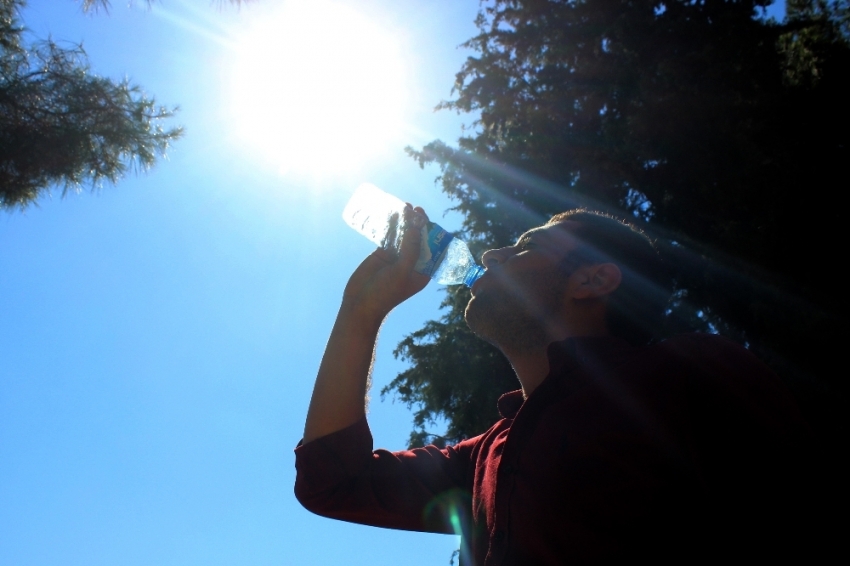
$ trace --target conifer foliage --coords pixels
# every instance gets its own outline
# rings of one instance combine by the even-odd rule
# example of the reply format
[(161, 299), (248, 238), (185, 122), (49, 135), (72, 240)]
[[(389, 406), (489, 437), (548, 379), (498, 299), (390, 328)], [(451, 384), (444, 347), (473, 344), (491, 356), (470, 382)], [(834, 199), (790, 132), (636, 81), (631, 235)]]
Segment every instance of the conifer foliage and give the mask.
[[(477, 22), (479, 33), (464, 45), (473, 52), (457, 74), (453, 99), (439, 106), (476, 117), (455, 147), (438, 140), (410, 153), (421, 165), (438, 165), (440, 186), (464, 216), (464, 235), (479, 250), (507, 244), (524, 230), (565, 209), (585, 205), (631, 218), (656, 238), (673, 271), (677, 290), (670, 305), (670, 332), (693, 328), (727, 334), (752, 348), (786, 378), (815, 425), (835, 428), (847, 385), (834, 373), (848, 316), (844, 285), (825, 284), (824, 270), (836, 269), (842, 233), (844, 170), (848, 162), (850, 38), (847, 0), (790, 0), (782, 23), (764, 17), (771, 0), (491, 0), (483, 2)], [(464, 289), (448, 289), (443, 318), (406, 337), (395, 353), (412, 365), (384, 390), (416, 408), (412, 445), (429, 441), (452, 442), (484, 431), (496, 418), (495, 401), (499, 394), (518, 385), (498, 352), (470, 335), (461, 317), (468, 295)], [(446, 421), (448, 432), (429, 430)]]
[[(30, 40), (18, 17), (24, 2), (20, 0), (0, 0), (0, 208), (25, 208), (54, 186), (75, 190), (84, 185), (96, 186), (103, 181), (115, 182), (131, 168), (148, 169), (181, 134), (181, 128), (165, 128), (164, 121), (173, 116), (174, 110), (159, 106), (136, 86), (125, 80), (118, 82), (92, 74), (85, 53), (80, 46), (64, 47), (50, 40)], [(86, 7), (93, 8), (104, 2), (85, 2)]]

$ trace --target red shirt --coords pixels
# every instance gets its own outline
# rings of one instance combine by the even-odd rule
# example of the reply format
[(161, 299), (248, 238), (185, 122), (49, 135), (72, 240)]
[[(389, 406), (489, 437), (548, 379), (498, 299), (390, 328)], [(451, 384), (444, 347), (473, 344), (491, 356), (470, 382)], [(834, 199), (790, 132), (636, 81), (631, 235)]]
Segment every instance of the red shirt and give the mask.
[(797, 479), (796, 457), (807, 432), (795, 404), (776, 376), (748, 351), (716, 336), (693, 334), (674, 338), (647, 348), (635, 348), (617, 338), (581, 338), (550, 345), (550, 375), (525, 401), (520, 390), (505, 395), (498, 401), (502, 419), (483, 434), (442, 450), (432, 446), (396, 452), (373, 450), (371, 434), (365, 419), (347, 428), (296, 448), (296, 496), (307, 509), (328, 517), (389, 528), (463, 534), (462, 563), (482, 566), (622, 563), (644, 557), (656, 563), (709, 563), (727, 559), (730, 552), (766, 559), (765, 544), (780, 553), (789, 530), (787, 517), (797, 511), (797, 500), (787, 495)]

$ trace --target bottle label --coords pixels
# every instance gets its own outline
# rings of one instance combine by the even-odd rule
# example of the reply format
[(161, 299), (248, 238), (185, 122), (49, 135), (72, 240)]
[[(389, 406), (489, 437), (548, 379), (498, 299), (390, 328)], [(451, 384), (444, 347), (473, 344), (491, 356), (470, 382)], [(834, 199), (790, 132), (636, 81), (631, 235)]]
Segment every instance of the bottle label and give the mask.
[(436, 270), (444, 258), (449, 244), (454, 237), (453, 235), (434, 223), (428, 223), (428, 225), (422, 227), (422, 238), (421, 243), (420, 256), (415, 266), (415, 270), (430, 277)]

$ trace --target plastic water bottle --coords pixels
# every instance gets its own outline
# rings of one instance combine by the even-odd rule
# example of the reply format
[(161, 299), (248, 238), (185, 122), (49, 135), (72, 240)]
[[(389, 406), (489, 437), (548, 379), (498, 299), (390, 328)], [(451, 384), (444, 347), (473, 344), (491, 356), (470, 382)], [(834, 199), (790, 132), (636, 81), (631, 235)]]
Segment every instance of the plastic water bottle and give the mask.
[[(348, 225), (382, 248), (397, 254), (400, 250), (401, 238), (405, 228), (403, 211), (406, 204), (396, 197), (387, 193), (368, 183), (359, 186), (344, 209), (342, 216)], [(420, 255), (414, 270), (429, 276), (438, 283), (447, 285), (464, 284), (470, 288), (484, 272), (484, 268), (477, 265), (465, 242), (459, 239), (433, 222), (427, 222), (422, 228), (422, 241)]]

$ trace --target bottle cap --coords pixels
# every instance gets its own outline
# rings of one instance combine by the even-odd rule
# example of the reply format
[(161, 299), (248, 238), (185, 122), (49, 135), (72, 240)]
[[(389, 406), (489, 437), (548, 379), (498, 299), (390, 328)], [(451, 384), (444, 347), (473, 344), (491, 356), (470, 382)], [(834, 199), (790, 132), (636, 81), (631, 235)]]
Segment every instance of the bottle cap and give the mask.
[(470, 288), (474, 285), (474, 283), (485, 273), (485, 269), (482, 266), (474, 265), (467, 273), (464, 279), (463, 284)]

